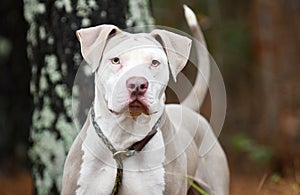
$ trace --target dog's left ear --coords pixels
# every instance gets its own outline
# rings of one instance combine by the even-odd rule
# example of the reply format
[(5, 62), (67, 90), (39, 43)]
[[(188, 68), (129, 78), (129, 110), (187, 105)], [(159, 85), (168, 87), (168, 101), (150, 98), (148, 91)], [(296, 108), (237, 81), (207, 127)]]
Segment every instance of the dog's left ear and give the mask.
[(100, 65), (100, 61), (102, 57), (102, 54), (108, 38), (115, 33), (121, 32), (118, 27), (117, 27), (113, 25), (99, 25), (99, 26), (82, 29), (76, 31), (76, 34), (81, 46), (81, 52), (85, 60), (89, 65), (92, 69), (92, 72), (95, 72), (99, 66)]
[(178, 73), (183, 69), (187, 62), (188, 61), (191, 48), (192, 40), (186, 37), (170, 32), (165, 30), (161, 30), (157, 29), (158, 30), (153, 30), (150, 34), (159, 42), (161, 43), (167, 55), (171, 72), (172, 75), (175, 82), (176, 82), (176, 78)]

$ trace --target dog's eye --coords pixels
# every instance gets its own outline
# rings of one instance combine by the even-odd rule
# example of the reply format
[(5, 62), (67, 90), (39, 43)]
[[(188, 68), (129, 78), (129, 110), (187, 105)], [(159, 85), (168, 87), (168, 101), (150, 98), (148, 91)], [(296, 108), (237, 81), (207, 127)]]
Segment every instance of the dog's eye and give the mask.
[(160, 62), (157, 60), (152, 60), (151, 66), (156, 67), (160, 65)]
[(114, 64), (120, 64), (120, 59), (117, 57), (115, 57), (111, 59), (111, 63)]

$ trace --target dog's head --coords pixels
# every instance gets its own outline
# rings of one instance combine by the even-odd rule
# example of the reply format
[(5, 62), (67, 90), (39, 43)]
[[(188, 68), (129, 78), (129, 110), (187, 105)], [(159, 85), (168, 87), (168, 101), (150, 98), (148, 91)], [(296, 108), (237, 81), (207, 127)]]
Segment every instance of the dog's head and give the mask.
[(191, 40), (187, 38), (165, 30), (154, 30), (148, 34), (145, 33), (133, 34), (122, 31), (115, 26), (111, 25), (101, 25), (95, 27), (83, 29), (77, 31), (77, 36), (80, 42), (82, 55), (87, 63), (91, 66), (92, 70), (95, 74), (96, 95), (102, 94), (109, 111), (117, 115), (125, 112), (130, 113), (131, 117), (136, 117), (142, 114), (150, 115), (156, 113), (163, 108), (165, 99), (164, 92), (169, 80), (169, 69), (175, 81), (178, 73), (182, 70), (186, 63), (189, 56), (191, 45)]

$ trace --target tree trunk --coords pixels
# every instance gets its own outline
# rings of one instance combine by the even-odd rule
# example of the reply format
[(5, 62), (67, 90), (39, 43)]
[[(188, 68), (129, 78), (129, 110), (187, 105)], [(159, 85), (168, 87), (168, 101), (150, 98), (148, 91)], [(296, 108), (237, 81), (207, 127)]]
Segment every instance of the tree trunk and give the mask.
[(281, 167), (291, 167), (297, 164), (296, 159), (300, 159), (300, 99), (299, 86), (300, 80), (299, 76), (300, 68), (299, 64), (300, 58), (299, 52), (300, 50), (300, 24), (298, 20), (300, 16), (300, 1), (296, 0), (270, 0), (264, 1), (256, 0), (253, 5), (253, 26), (255, 37), (255, 52), (258, 66), (257, 68), (261, 73), (260, 78), (257, 83), (257, 86), (260, 86), (260, 94), (262, 98), (261, 106), (262, 110), (261, 117), (261, 122), (262, 126), (261, 137), (264, 140), (268, 140), (274, 147), (274, 151), (275, 157), (279, 160)]
[(31, 136), (32, 146), (29, 152), (30, 157), (33, 163), (32, 169), (35, 181), (35, 189), (37, 194), (59, 194), (61, 187), (62, 173), (65, 157), (73, 141), (73, 139), (78, 132), (73, 124), (72, 119), (71, 98), (73, 83), (76, 71), (82, 60), (78, 42), (75, 35), (75, 31), (81, 28), (98, 25), (103, 23), (114, 24), (121, 28), (126, 28), (126, 23), (129, 25), (140, 24), (145, 24), (149, 18), (139, 17), (133, 12), (129, 12), (130, 10), (137, 11), (131, 7), (136, 5), (140, 8), (139, 12), (145, 16), (145, 10), (149, 8), (147, 1), (131, 1), (130, 5), (128, 1), (112, 0), (75, 0), (71, 1), (51, 0), (46, 1), (40, 0), (25, 0), (24, 10), (25, 18), (29, 24), (29, 28), (27, 36), (28, 44), (28, 55), (32, 68), (32, 76), (30, 87), (34, 102), (34, 109), (32, 119)]

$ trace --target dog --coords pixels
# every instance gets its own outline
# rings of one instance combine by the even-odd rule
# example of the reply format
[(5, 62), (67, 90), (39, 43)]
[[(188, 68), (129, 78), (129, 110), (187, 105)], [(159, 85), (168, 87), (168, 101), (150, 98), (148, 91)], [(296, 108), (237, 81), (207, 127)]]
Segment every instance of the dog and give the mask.
[[(190, 187), (187, 177), (195, 178), (203, 189), (210, 194), (224, 195), (229, 194), (229, 172), (226, 157), (209, 124), (196, 110), (194, 103), (190, 101), (185, 102), (186, 106), (178, 104), (165, 104), (165, 90), (169, 80), (170, 74), (176, 82), (176, 77), (186, 64), (190, 51), (192, 42), (189, 38), (164, 30), (155, 29), (150, 33), (141, 33), (133, 34), (122, 31), (114, 25), (102, 25), (77, 31), (77, 36), (81, 45), (82, 56), (92, 69), (95, 76), (95, 93), (94, 102), (83, 127), (73, 143), (66, 159), (63, 175), (62, 195), (77, 194), (152, 194), (156, 195), (163, 194), (177, 195), (187, 194)], [(201, 43), (206, 44), (194, 14), (189, 8), (185, 6), (185, 12), (188, 23), (194, 35)], [(198, 97), (203, 97), (203, 80), (197, 78), (195, 86)], [(206, 139), (205, 143), (214, 143), (207, 153), (202, 153), (204, 140)], [(208, 59), (200, 59), (204, 62), (208, 64)]]

